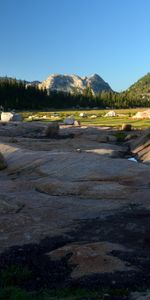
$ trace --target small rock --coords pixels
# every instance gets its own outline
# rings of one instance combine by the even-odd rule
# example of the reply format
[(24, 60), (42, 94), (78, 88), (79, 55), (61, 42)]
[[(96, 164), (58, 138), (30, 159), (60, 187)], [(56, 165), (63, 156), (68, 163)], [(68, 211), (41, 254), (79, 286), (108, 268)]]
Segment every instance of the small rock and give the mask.
[(131, 141), (129, 140), (134, 139), (138, 137), (136, 134), (131, 134), (133, 133), (129, 134), (125, 137), (125, 141)]
[(75, 120), (72, 118), (67, 118), (64, 120), (64, 124), (67, 125), (74, 125)]
[(14, 113), (12, 120), (12, 121), (17, 122), (21, 122), (22, 120), (22, 116), (20, 114), (16, 113)]
[(113, 280), (112, 283), (114, 286), (116, 283), (116, 281)]
[(150, 298), (150, 292), (148, 291), (146, 292), (135, 292), (131, 293), (131, 298), (129, 299), (134, 300), (149, 300)]
[(1, 115), (1, 121), (4, 122), (9, 122), (11, 121), (18, 122), (22, 121), (22, 116), (20, 114), (13, 112), (2, 112)]
[(115, 117), (116, 115), (115, 111), (110, 111), (104, 115), (106, 116), (104, 117)]
[(2, 154), (0, 152), (0, 170), (2, 170), (6, 168), (7, 166), (7, 164)]
[(129, 161), (137, 162), (137, 160), (133, 157), (128, 158)]
[(122, 130), (125, 131), (131, 131), (132, 129), (132, 125), (130, 124), (123, 124), (122, 126)]
[(1, 115), (1, 121), (3, 122), (7, 122), (12, 121), (14, 114), (10, 112), (2, 112)]
[(80, 113), (79, 116), (85, 118), (83, 117), (87, 117), (87, 114), (85, 113)]
[(97, 118), (97, 115), (91, 115), (90, 118), (93, 119)]
[(45, 131), (45, 135), (48, 137), (54, 137), (58, 135), (59, 131), (59, 126), (57, 122), (53, 123), (48, 124), (48, 125)]
[(75, 126), (80, 126), (80, 124), (81, 126), (80, 121), (75, 120), (74, 123)]
[(138, 112), (131, 118), (134, 119), (149, 119), (150, 117), (150, 109), (148, 109), (145, 111)]

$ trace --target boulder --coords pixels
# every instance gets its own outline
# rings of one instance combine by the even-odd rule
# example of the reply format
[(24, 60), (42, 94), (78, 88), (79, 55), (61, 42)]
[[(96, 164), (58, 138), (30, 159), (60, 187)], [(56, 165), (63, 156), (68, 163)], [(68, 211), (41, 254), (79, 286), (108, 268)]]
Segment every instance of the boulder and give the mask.
[(64, 124), (67, 125), (74, 125), (75, 120), (72, 118), (67, 118), (64, 120)]
[(48, 124), (47, 128), (45, 130), (45, 135), (48, 137), (56, 137), (58, 135), (59, 131), (59, 125), (56, 121), (55, 123), (52, 123)]
[(0, 170), (2, 170), (6, 168), (7, 166), (7, 164), (2, 154), (0, 152)]
[(3, 122), (7, 122), (12, 121), (14, 114), (10, 112), (2, 112), (1, 115), (1, 121)]
[(80, 124), (81, 126), (80, 121), (75, 120), (74, 123), (75, 126), (80, 126)]
[(122, 130), (125, 131), (131, 131), (132, 129), (132, 125), (130, 124), (122, 124)]
[(110, 111), (104, 115), (106, 116), (104, 117), (115, 117), (116, 115), (115, 111)]
[(2, 112), (1, 115), (1, 121), (4, 122), (10, 122), (11, 121), (18, 122), (22, 121), (22, 116), (20, 114), (12, 112)]
[(83, 117), (87, 117), (87, 114), (85, 113), (80, 113), (79, 116), (85, 118)]
[(134, 267), (128, 267), (126, 262), (112, 255), (112, 251), (118, 250), (122, 251), (127, 249), (119, 245), (107, 242), (96, 242), (94, 243), (71, 243), (52, 251), (47, 254), (51, 259), (57, 261), (61, 260), (64, 256), (70, 255), (68, 260), (68, 264), (72, 266), (72, 270), (71, 277), (74, 278), (79, 278), (83, 276), (100, 273), (103, 274), (109, 273), (117, 271), (129, 271), (134, 270)]
[(90, 118), (93, 119), (97, 118), (97, 115), (91, 115)]
[(148, 129), (144, 131), (141, 136), (134, 140), (136, 141), (132, 142), (134, 141), (131, 141), (130, 146), (132, 152), (137, 155), (140, 160), (147, 163), (150, 163), (150, 129)]
[(150, 118), (150, 109), (145, 110), (147, 111), (138, 112), (131, 118), (133, 119), (146, 119)]
[(17, 122), (21, 122), (22, 120), (22, 116), (20, 114), (16, 113), (15, 113), (12, 118), (12, 121)]

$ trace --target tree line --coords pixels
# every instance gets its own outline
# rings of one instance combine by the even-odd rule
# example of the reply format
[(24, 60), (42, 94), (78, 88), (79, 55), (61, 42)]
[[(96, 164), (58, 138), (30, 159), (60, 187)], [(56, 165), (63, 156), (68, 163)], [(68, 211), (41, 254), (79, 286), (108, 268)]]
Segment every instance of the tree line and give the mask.
[(43, 110), (47, 110), (51, 108), (61, 109), (70, 108), (77, 108), (84, 107), (94, 108), (92, 107), (104, 109), (102, 108), (123, 108), (146, 107), (150, 107), (150, 103), (149, 99), (138, 96), (131, 93), (125, 92), (119, 93), (111, 91), (103, 91), (94, 97), (90, 88), (85, 89), (82, 94), (76, 91), (72, 94), (63, 92), (51, 91), (47, 94), (47, 90), (40, 90), (37, 86), (27, 85), (26, 82), (8, 78), (0, 78), (0, 105), (4, 107), (5, 111), (13, 109), (22, 110), (36, 110), (38, 109)]

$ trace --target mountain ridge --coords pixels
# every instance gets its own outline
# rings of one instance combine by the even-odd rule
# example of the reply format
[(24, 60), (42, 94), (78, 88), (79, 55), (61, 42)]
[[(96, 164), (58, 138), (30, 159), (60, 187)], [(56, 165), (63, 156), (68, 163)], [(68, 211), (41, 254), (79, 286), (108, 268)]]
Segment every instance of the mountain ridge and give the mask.
[(0, 76), (0, 82), (6, 80), (11, 81), (22, 82), (27, 87), (33, 86), (42, 89), (47, 90), (48, 94), (52, 91), (65, 92), (73, 94), (82, 94), (85, 90), (89, 89), (89, 91), (95, 96), (104, 91), (106, 92), (110, 92), (128, 96), (134, 99), (143, 99), (150, 100), (150, 71), (148, 73), (140, 78), (127, 89), (121, 92), (115, 92), (106, 81), (103, 80), (99, 75), (95, 73), (90, 76), (81, 76), (74, 74), (69, 75), (67, 74), (61, 74), (57, 73), (49, 75), (46, 80), (40, 81), (36, 80), (32, 81), (13, 78), (9, 76)]
[(47, 79), (43, 81), (37, 86), (41, 89), (46, 89), (48, 93), (52, 90), (67, 92), (72, 93), (77, 92), (82, 93), (87, 89), (91, 89), (92, 94), (95, 95), (103, 91), (112, 91), (112, 90), (109, 84), (102, 79), (98, 74), (94, 74), (90, 76), (81, 77), (81, 76), (74, 74), (68, 75), (70, 74), (50, 74)]

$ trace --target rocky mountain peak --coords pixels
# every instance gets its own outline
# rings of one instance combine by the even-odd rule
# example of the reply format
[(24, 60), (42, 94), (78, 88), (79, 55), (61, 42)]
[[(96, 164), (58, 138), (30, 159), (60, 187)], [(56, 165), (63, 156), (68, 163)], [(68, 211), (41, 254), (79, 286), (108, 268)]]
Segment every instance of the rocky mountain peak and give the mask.
[(111, 88), (108, 83), (105, 82), (98, 74), (94, 74), (88, 77), (87, 76), (83, 77), (81, 77), (78, 75), (72, 74), (74, 75), (62, 74), (51, 74), (53, 75), (49, 75), (47, 79), (42, 82), (39, 86), (40, 89), (46, 89), (48, 92), (53, 90), (67, 92), (74, 93), (75, 90), (81, 93), (88, 87), (90, 87), (94, 95), (98, 94), (102, 91), (111, 91)]

